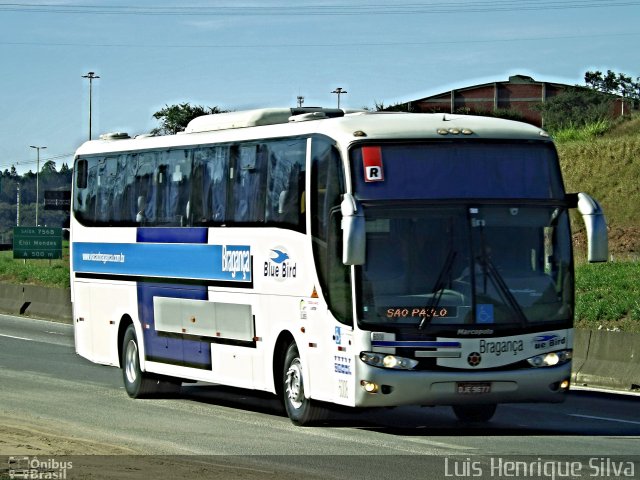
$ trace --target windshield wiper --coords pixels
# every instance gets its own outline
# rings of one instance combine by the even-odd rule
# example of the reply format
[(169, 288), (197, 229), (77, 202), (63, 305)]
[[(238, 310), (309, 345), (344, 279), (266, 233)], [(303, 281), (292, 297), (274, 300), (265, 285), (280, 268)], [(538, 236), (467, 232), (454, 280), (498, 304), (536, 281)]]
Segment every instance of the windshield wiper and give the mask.
[(444, 292), (444, 287), (445, 279), (450, 273), (457, 255), (457, 252), (450, 248), (449, 252), (443, 266), (440, 271), (436, 282), (432, 292), (432, 298), (426, 308), (426, 314), (419, 323), (418, 328), (420, 331), (424, 328), (426, 324), (430, 323), (434, 316), (436, 308), (437, 308)]
[(526, 326), (528, 322), (527, 318), (517, 300), (510, 290), (504, 279), (487, 254), (486, 248), (482, 248), (482, 254), (478, 258), (479, 263), (481, 264), (485, 281), (486, 281), (487, 272), (494, 285), (501, 294), (506, 302), (519, 319), (522, 326)]

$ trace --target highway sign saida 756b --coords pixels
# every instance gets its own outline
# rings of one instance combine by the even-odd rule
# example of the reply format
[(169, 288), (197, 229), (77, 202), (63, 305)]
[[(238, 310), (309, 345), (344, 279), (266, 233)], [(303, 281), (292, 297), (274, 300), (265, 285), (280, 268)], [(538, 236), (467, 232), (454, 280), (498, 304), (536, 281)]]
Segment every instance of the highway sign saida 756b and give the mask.
[(14, 227), (13, 232), (13, 259), (58, 259), (62, 258), (62, 228), (38, 227)]

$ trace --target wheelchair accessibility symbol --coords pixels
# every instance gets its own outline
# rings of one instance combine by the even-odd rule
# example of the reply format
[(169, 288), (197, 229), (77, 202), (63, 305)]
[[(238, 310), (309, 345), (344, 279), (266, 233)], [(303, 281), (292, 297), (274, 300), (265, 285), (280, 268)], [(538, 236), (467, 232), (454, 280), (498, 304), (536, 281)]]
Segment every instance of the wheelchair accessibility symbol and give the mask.
[(476, 310), (476, 322), (480, 324), (489, 324), (494, 323), (494, 306), (491, 304), (478, 304)]

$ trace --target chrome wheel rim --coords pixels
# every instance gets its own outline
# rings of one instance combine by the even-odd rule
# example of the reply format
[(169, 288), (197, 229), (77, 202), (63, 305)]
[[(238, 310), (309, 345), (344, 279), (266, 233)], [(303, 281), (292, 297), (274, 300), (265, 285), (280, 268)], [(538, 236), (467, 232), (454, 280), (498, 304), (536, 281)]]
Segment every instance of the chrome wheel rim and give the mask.
[(126, 348), (125, 355), (125, 371), (126, 377), (128, 382), (132, 384), (136, 382), (137, 376), (138, 354), (137, 344), (132, 338), (128, 343)]
[(300, 360), (296, 357), (292, 362), (287, 371), (285, 383), (286, 385), (286, 392), (289, 402), (295, 409), (299, 409), (303, 405), (304, 396), (301, 365)]

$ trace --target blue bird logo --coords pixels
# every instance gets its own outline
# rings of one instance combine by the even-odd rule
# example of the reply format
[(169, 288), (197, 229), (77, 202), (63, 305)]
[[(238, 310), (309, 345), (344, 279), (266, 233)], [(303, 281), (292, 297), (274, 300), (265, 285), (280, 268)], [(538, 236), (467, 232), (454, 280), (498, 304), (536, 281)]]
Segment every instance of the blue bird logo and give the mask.
[(554, 334), (549, 334), (551, 335), (540, 335), (535, 337), (534, 340), (536, 342), (544, 342), (557, 338), (558, 336)]
[(271, 251), (277, 256), (271, 258), (271, 262), (272, 261), (279, 264), (289, 259), (289, 258), (288, 254), (279, 250), (272, 249)]

